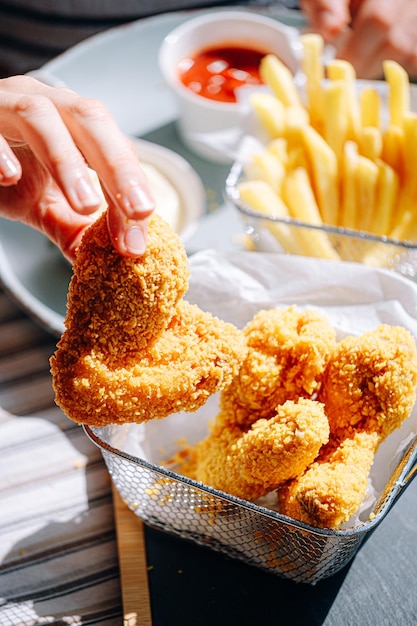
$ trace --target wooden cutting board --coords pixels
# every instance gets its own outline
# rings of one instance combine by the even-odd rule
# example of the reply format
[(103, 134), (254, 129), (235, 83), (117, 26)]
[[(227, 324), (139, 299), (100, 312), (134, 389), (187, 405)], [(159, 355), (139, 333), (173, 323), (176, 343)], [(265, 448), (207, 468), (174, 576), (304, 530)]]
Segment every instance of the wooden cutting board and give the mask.
[(146, 556), (146, 550), (143, 523), (125, 504), (113, 484), (113, 500), (117, 538), (123, 608), (123, 626), (152, 626), (152, 620)]

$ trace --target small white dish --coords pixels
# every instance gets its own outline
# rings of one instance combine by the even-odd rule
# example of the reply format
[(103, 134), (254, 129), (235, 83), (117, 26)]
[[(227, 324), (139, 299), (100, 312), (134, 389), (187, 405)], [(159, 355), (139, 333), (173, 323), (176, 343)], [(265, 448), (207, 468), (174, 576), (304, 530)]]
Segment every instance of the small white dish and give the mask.
[[(206, 211), (206, 194), (202, 180), (187, 160), (175, 152), (167, 148), (145, 140), (133, 138), (132, 140), (137, 150), (139, 161), (154, 167), (176, 191), (179, 197), (179, 212), (177, 221), (178, 225), (176, 229), (184, 243), (194, 234), (202, 217)], [(161, 209), (161, 215), (164, 216)]]
[(293, 74), (297, 72), (299, 65), (299, 54), (301, 50), (300, 33), (298, 29), (288, 26), (272, 18), (249, 11), (216, 11), (191, 18), (175, 28), (164, 38), (159, 51), (159, 63), (160, 71), (176, 97), (179, 113), (177, 121), (179, 133), (185, 145), (199, 156), (216, 162), (229, 163), (231, 158), (220, 148), (216, 149), (212, 141), (204, 142), (204, 135), (210, 140), (211, 136), (241, 128), (248, 108), (243, 99), (236, 102), (223, 102), (206, 98), (194, 93), (181, 82), (179, 75), (179, 65), (181, 61), (209, 48), (230, 47), (239, 47), (253, 49), (265, 54), (272, 53), (278, 56), (288, 67)]

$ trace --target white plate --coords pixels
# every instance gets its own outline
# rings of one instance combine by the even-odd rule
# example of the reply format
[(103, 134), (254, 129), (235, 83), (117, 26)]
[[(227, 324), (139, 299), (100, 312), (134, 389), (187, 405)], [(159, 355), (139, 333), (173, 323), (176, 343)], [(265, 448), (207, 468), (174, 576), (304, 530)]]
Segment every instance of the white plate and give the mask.
[[(98, 98), (104, 102), (126, 134), (144, 139), (170, 149), (185, 159), (201, 177), (206, 193), (208, 214), (202, 219), (195, 234), (187, 239), (186, 246), (189, 253), (206, 248), (229, 249), (236, 248), (235, 237), (243, 232), (240, 217), (223, 203), (223, 187), (229, 166), (210, 163), (195, 156), (185, 149), (177, 137), (175, 123), (177, 112), (174, 98), (163, 80), (158, 67), (158, 49), (166, 34), (185, 20), (204, 11), (181, 11), (143, 19), (104, 32), (80, 43), (46, 64), (40, 70), (30, 73), (51, 84), (64, 84), (84, 96)], [(68, 285), (71, 275), (69, 265), (56, 254), (56, 249), (43, 235), (21, 224), (0, 218), (0, 280), (21, 307), (50, 332), (58, 336), (62, 333)], [(301, 26), (304, 22), (298, 12), (262, 9), (261, 13), (276, 17), (290, 26)], [(191, 197), (193, 192), (191, 182), (188, 187)]]

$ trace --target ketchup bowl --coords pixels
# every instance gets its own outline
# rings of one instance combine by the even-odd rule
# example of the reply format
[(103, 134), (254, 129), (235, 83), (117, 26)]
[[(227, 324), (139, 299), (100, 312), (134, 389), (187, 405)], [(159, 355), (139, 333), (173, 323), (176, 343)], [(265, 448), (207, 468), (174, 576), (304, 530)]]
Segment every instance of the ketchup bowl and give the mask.
[(261, 84), (258, 69), (260, 60), (265, 54), (273, 53), (285, 63), (294, 75), (298, 69), (299, 31), (274, 19), (251, 12), (239, 11), (213, 11), (188, 20), (169, 33), (162, 42), (159, 53), (159, 64), (163, 77), (174, 93), (178, 106), (177, 126), (181, 140), (188, 148), (201, 157), (218, 162), (229, 162), (234, 159), (224, 150), (222, 142), (216, 145), (216, 137), (223, 133), (223, 139), (241, 131), (244, 125), (243, 120), (249, 109), (243, 98), (239, 98), (239, 90), (248, 86), (252, 87)]

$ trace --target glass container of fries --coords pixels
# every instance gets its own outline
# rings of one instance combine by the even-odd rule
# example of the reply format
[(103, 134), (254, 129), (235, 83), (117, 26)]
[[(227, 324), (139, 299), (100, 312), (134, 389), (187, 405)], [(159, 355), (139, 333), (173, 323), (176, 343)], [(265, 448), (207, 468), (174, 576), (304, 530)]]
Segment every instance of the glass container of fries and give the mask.
[[(417, 278), (417, 242), (402, 241), (386, 236), (379, 236), (363, 231), (323, 224), (319, 225), (308, 223), (301, 220), (269, 213), (261, 213), (242, 199), (240, 183), (246, 182), (243, 165), (237, 161), (231, 168), (225, 183), (225, 200), (238, 211), (242, 219), (247, 239), (244, 243), (248, 249), (266, 252), (282, 252), (309, 257), (326, 258), (334, 260), (353, 261), (377, 267), (391, 269), (414, 280)], [(261, 197), (264, 189), (262, 185), (258, 192)], [(266, 196), (265, 203), (269, 202)]]
[(347, 530), (334, 530), (315, 528), (289, 518), (269, 509), (229, 495), (189, 479), (175, 472), (149, 462), (126, 451), (129, 426), (109, 426), (97, 428), (84, 426), (86, 434), (100, 448), (112, 479), (119, 493), (131, 510), (150, 526), (227, 555), (271, 573), (297, 582), (314, 583), (337, 572), (352, 559), (363, 541), (383, 519), (415, 475), (417, 467), (417, 438), (413, 440), (374, 507), (368, 520), (355, 528)]

